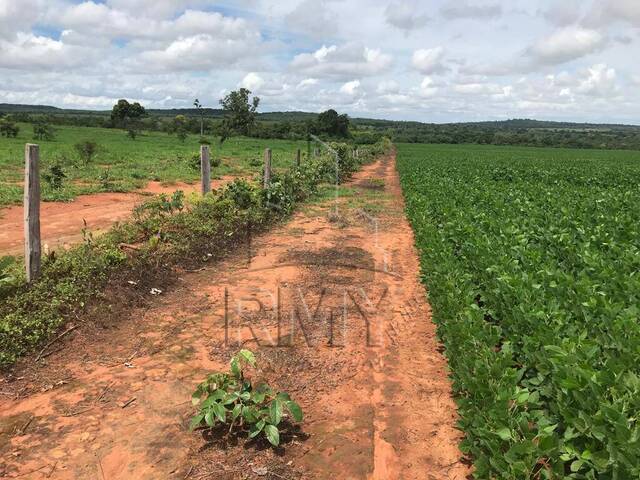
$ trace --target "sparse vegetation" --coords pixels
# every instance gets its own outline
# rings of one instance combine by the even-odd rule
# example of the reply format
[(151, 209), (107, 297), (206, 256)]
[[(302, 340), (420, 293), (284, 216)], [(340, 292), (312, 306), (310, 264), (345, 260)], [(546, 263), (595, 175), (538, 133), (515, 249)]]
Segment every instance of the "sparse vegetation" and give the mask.
[[(84, 244), (45, 260), (39, 280), (30, 286), (20, 282), (0, 306), (0, 365), (8, 365), (40, 343), (63, 324), (66, 319), (82, 312), (89, 300), (98, 296), (110, 279), (119, 273), (144, 270), (146, 277), (180, 262), (184, 265), (210, 255), (222, 255), (226, 249), (237, 245), (250, 231), (254, 233), (287, 216), (296, 203), (309, 197), (321, 182), (335, 182), (335, 161), (332, 156), (320, 156), (304, 163), (299, 167), (294, 166), (275, 175), (270, 188), (264, 191), (259, 183), (238, 180), (185, 206), (183, 194), (152, 199), (149, 205), (140, 207), (132, 220), (118, 225), (102, 236), (93, 238), (88, 231)], [(341, 178), (345, 178), (363, 163), (388, 150), (390, 146), (387, 141), (370, 147), (357, 158), (346, 156), (339, 164)], [(137, 244), (136, 255), (128, 256), (120, 248), (120, 244)]]
[[(56, 142), (44, 142), (39, 146), (43, 173), (52, 163), (60, 163), (67, 177), (60, 190), (43, 189), (43, 200), (73, 199), (76, 195), (103, 191), (99, 177), (108, 166), (111, 179), (117, 186), (118, 191), (129, 191), (140, 188), (150, 181), (172, 182), (181, 181), (192, 183), (199, 179), (199, 155), (200, 139), (195, 135), (191, 135), (182, 143), (174, 137), (158, 132), (149, 132), (135, 142), (130, 141), (118, 130), (112, 129), (59, 126), (56, 131)], [(305, 147), (303, 142), (230, 137), (222, 146), (216, 143), (210, 147), (213, 175), (250, 175), (259, 171), (262, 152), (266, 146), (272, 147), (274, 168), (280, 170), (288, 168), (294, 161), (296, 149)], [(20, 125), (21, 129), (17, 137), (5, 138), (0, 143), (0, 165), (3, 175), (0, 179), (0, 205), (17, 204), (22, 201), (22, 189), (19, 184), (23, 177), (24, 143), (33, 143), (28, 126)], [(85, 142), (95, 143), (95, 149), (91, 146), (92, 155), (88, 161), (75, 145), (80, 145), (84, 153)], [(192, 167), (191, 160), (197, 152), (197, 168)], [(259, 160), (255, 166), (249, 162), (254, 159)]]

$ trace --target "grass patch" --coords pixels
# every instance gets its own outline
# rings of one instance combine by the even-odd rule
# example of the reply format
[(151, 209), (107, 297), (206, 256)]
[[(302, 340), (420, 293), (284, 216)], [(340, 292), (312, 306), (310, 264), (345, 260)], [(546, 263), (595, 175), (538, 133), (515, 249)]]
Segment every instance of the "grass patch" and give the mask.
[[(41, 174), (45, 172), (53, 165), (61, 166), (66, 177), (60, 190), (47, 189), (43, 180), (43, 201), (70, 200), (78, 195), (105, 191), (104, 184), (101, 180), (107, 170), (113, 190), (125, 192), (140, 188), (149, 181), (172, 182), (198, 182), (199, 171), (192, 159), (199, 154), (199, 136), (192, 135), (182, 142), (174, 136), (159, 132), (145, 132), (132, 141), (123, 130), (87, 127), (56, 126), (55, 140), (51, 141), (34, 141), (30, 124), (19, 124), (20, 132), (17, 138), (0, 138), (0, 170), (3, 174), (0, 186), (0, 206), (20, 203), (22, 199), (22, 188), (19, 184), (24, 178), (24, 143), (36, 143), (40, 144)], [(272, 148), (272, 163), (275, 171), (283, 171), (294, 165), (296, 149), (306, 150), (306, 141), (268, 140), (240, 137), (229, 138), (221, 147), (217, 139), (211, 138), (212, 163), (220, 159), (220, 165), (212, 168), (212, 176), (233, 175), (250, 175), (259, 172), (262, 166), (263, 152), (266, 147)], [(74, 146), (83, 141), (94, 141), (97, 145), (96, 153), (87, 165)]]

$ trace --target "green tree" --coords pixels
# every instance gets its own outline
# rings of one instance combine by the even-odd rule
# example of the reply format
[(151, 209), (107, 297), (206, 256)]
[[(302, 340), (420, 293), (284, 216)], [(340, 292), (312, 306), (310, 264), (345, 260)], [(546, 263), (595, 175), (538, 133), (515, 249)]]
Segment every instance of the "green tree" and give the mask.
[(54, 139), (55, 135), (55, 131), (51, 125), (44, 118), (40, 118), (33, 125), (33, 133), (34, 139), (42, 141), (43, 140), (50, 141)]
[(350, 137), (349, 128), (349, 119), (346, 114), (340, 115), (333, 109), (330, 109), (318, 115), (317, 123), (317, 129), (318, 133), (327, 135), (332, 137), (345, 138)]
[(120, 99), (114, 106), (111, 113), (111, 119), (114, 125), (120, 128), (127, 130), (130, 137), (135, 140), (138, 131), (140, 127), (140, 122), (142, 118), (146, 116), (146, 110), (139, 102), (130, 103), (125, 99)]
[(200, 116), (200, 136), (203, 137), (204, 135), (204, 111), (203, 106), (197, 98), (196, 98), (194, 102), (194, 105), (196, 109), (197, 109)]
[(169, 132), (170, 134), (175, 133), (177, 137), (181, 142), (185, 141), (188, 135), (188, 122), (187, 118), (183, 115), (177, 115), (172, 121), (170, 125)]
[(19, 128), (14, 122), (7, 118), (5, 119), (0, 119), (0, 136), (10, 138), (16, 138), (19, 132)]
[(253, 97), (250, 102), (249, 98), (251, 91), (241, 87), (238, 91), (233, 91), (219, 101), (224, 111), (224, 118), (222, 124), (223, 140), (233, 133), (241, 135), (248, 135), (255, 124), (255, 120), (258, 106), (260, 101), (259, 97)]

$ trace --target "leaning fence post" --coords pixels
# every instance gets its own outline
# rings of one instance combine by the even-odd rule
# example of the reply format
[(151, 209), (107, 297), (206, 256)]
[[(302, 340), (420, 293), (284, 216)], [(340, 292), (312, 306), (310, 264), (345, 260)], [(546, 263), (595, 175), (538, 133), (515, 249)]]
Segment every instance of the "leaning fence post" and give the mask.
[(264, 152), (264, 183), (263, 187), (266, 189), (270, 186), (271, 173), (272, 153), (270, 148), (266, 148)]
[(298, 148), (297, 150), (296, 157), (296, 165), (299, 166), (301, 165), (301, 149)]
[(200, 153), (201, 161), (201, 186), (202, 194), (205, 195), (211, 191), (211, 169), (209, 149), (208, 145), (201, 145)]
[(25, 149), (25, 168), (24, 191), (24, 223), (25, 245), (25, 258), (26, 276), (27, 282), (31, 283), (39, 276), (41, 264), (40, 207), (39, 153), (39, 146), (34, 144), (26, 144)]

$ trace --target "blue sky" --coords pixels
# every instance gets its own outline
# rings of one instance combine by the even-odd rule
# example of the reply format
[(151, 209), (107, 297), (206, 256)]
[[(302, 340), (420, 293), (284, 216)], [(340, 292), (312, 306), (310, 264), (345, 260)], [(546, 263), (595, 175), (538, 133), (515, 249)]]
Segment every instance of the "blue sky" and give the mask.
[(332, 107), (355, 116), (439, 122), (526, 118), (604, 122), (640, 123), (640, 68), (635, 60), (640, 52), (640, 0), (557, 1), (445, 0), (414, 2), (403, 0), (253, 0), (217, 2), (205, 0), (0, 0), (0, 102), (43, 104), (75, 108), (108, 108), (119, 98), (128, 98), (156, 108), (190, 106), (196, 96), (208, 106), (216, 106), (222, 94), (244, 85), (261, 97), (261, 111), (294, 110), (319, 111)]

